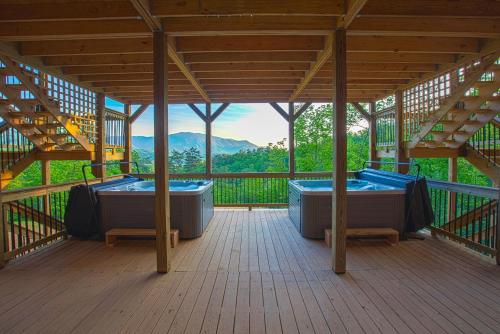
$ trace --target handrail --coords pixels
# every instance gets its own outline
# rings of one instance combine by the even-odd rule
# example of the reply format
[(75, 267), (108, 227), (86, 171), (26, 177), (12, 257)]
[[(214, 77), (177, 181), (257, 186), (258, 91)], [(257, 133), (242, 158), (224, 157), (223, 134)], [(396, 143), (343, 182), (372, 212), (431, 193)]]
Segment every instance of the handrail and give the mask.
[(105, 114), (113, 116), (117, 118), (121, 118), (126, 119), (129, 117), (127, 114), (108, 108), (105, 108)]
[[(32, 187), (28, 188), (12, 190), (2, 191), (0, 192), (1, 202), (4, 203), (31, 197), (47, 195), (53, 193), (68, 190), (73, 186), (82, 184), (85, 182), (82, 180), (78, 180), (59, 184), (49, 185)], [(103, 182), (108, 181), (114, 180), (122, 178), (128, 174), (117, 174), (119, 175), (110, 176), (103, 178), (97, 178), (88, 180), (88, 184), (95, 184)]]
[[(209, 174), (205, 173), (180, 173), (170, 174), (170, 178), (209, 178), (207, 179), (214, 178), (279, 178), (287, 178), (292, 175), (288, 172), (245, 172), (241, 173), (213, 173)], [(295, 178), (304, 177), (327, 177), (332, 176), (332, 172), (296, 172), (294, 176)], [(152, 173), (143, 173), (139, 176), (146, 178), (154, 178), (156, 174)], [(348, 171), (348, 176), (354, 176), (355, 171)], [(136, 174), (132, 174), (130, 175), (137, 176)]]
[(491, 199), (500, 199), (500, 192), (498, 188), (482, 186), (465, 184), (454, 182), (427, 179), (428, 186), (437, 189), (465, 194), (470, 195), (484, 197)]

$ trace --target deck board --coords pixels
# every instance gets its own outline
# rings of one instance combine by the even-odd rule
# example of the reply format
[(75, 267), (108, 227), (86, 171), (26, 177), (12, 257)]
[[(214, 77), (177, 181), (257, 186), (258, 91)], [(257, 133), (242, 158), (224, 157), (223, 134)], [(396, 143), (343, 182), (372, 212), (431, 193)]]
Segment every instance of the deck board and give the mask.
[(442, 241), (434, 239), (404, 241), (394, 247), (383, 242), (353, 241), (348, 243), (348, 273), (338, 277), (329, 268), (331, 251), (323, 242), (301, 238), (289, 221), (286, 210), (239, 210), (217, 210), (214, 219), (204, 235), (198, 239), (183, 241), (174, 250), (172, 272), (166, 275), (157, 274), (153, 241), (119, 241), (114, 248), (106, 248), (103, 242), (67, 240), (10, 263), (0, 273), (0, 332), (85, 333), (89, 332), (124, 333), (400, 333), (497, 333), (500, 326), (500, 268), (491, 262)]

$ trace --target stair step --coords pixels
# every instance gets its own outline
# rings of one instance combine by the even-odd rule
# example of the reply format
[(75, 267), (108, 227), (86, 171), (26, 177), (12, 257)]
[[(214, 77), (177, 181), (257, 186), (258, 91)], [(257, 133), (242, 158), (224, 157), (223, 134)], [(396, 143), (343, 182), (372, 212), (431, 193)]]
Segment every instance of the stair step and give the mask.
[(431, 131), (430, 133), (433, 137), (435, 142), (441, 142), (447, 138), (452, 134), (451, 132), (443, 131)]
[(80, 146), (80, 145), (76, 143), (65, 143), (67, 144), (60, 145), (61, 149), (65, 150), (66, 151), (70, 151), (74, 150), (81, 147)]
[(457, 140), (451, 139), (449, 140), (444, 140), (443, 143), (446, 147), (451, 148), (456, 148), (460, 147), (463, 143), (464, 142), (458, 142)]
[(45, 143), (41, 145), (40, 146), (42, 150), (49, 150), (55, 147), (56, 145), (57, 144), (52, 142), (49, 142)]
[(474, 131), (460, 130), (453, 132), (453, 137), (456, 142), (464, 143), (469, 138), (476, 132)]
[(442, 142), (440, 142), (433, 140), (428, 140), (423, 142), (425, 146), (425, 147), (430, 148), (435, 148), (440, 147), (442, 146)]

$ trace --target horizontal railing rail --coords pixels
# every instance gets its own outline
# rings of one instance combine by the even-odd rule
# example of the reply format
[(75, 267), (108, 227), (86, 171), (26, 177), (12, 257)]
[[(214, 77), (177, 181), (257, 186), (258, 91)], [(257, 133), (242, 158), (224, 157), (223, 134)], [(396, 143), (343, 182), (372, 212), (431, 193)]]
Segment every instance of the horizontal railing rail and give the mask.
[[(256, 173), (214, 173), (210, 174), (202, 173), (178, 174), (170, 174), (171, 180), (187, 180), (208, 179), (214, 181), (214, 205), (218, 207), (284, 207), (288, 205), (288, 181), (292, 179), (289, 172)], [(332, 178), (332, 172), (296, 172), (293, 179), (327, 179)], [(154, 174), (140, 174), (141, 177), (147, 179), (154, 179)], [(348, 174), (351, 178), (354, 172), (349, 172)]]
[(499, 228), (499, 211), (500, 193), (498, 188), (487, 187), (442, 181), (428, 180), (428, 186), (435, 217), (435, 221), (430, 228), (434, 234), (440, 234), (450, 239), (463, 244), (470, 248), (485, 254), (496, 256), (498, 262), (499, 256)]
[[(1, 203), (1, 218), (3, 235), (0, 232), (0, 240), (3, 246), (3, 259), (6, 260), (28, 253), (43, 246), (65, 237), (66, 231), (64, 224), (64, 214), (71, 187), (84, 183), (81, 180), (62, 184), (42, 186), (16, 190), (4, 191), (0, 193)], [(104, 179), (94, 179), (89, 181), (90, 185), (106, 181), (122, 178), (124, 175), (117, 175), (112, 177), (108, 177)]]

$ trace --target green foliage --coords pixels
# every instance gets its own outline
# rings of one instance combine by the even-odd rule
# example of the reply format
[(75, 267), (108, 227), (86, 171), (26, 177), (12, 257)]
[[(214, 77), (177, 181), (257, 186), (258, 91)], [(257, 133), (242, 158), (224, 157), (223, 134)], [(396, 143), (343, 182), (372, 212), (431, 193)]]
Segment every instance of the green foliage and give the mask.
[[(332, 105), (323, 105), (315, 108), (311, 107), (297, 119), (295, 126), (295, 144), (296, 168), (298, 172), (332, 171), (332, 118), (333, 112)], [(263, 172), (288, 172), (288, 148), (285, 139), (274, 144), (270, 144), (266, 147), (250, 150), (241, 151), (234, 154), (221, 154), (213, 156), (213, 172), (218, 173)], [(368, 160), (368, 130), (362, 126), (362, 120), (360, 114), (348, 104), (347, 113), (347, 168), (351, 171), (362, 169), (364, 161)], [(171, 173), (202, 173), (206, 170), (203, 158), (198, 149), (194, 147), (180, 152), (175, 150), (170, 153), (169, 160), (169, 168)], [(82, 179), (82, 165), (91, 163), (88, 161), (51, 161), (51, 180), (52, 184), (68, 182)], [(436, 180), (447, 180), (448, 174), (448, 159), (414, 159), (422, 168), (422, 175)], [(491, 181), (461, 157), (458, 162), (458, 182), (471, 184), (486, 185), (491, 185)], [(9, 184), (8, 189), (17, 189), (41, 185), (41, 167), (40, 162), (36, 162)], [(153, 155), (149, 151), (139, 150), (133, 150), (133, 160), (139, 164), (142, 173), (152, 173), (154, 169)], [(244, 182), (254, 182), (255, 188), (255, 196), (264, 190), (264, 186), (277, 191), (284, 187), (279, 183), (268, 185), (258, 185), (256, 180)], [(107, 169), (107, 176), (121, 173), (119, 165), (109, 165)], [(392, 170), (393, 166), (386, 165), (381, 168), (387, 170)], [(226, 186), (238, 187), (238, 183), (234, 183)], [(384, 105), (393, 103), (389, 98)], [(88, 175), (92, 177), (89, 169)], [(132, 166), (133, 172), (136, 167)]]

